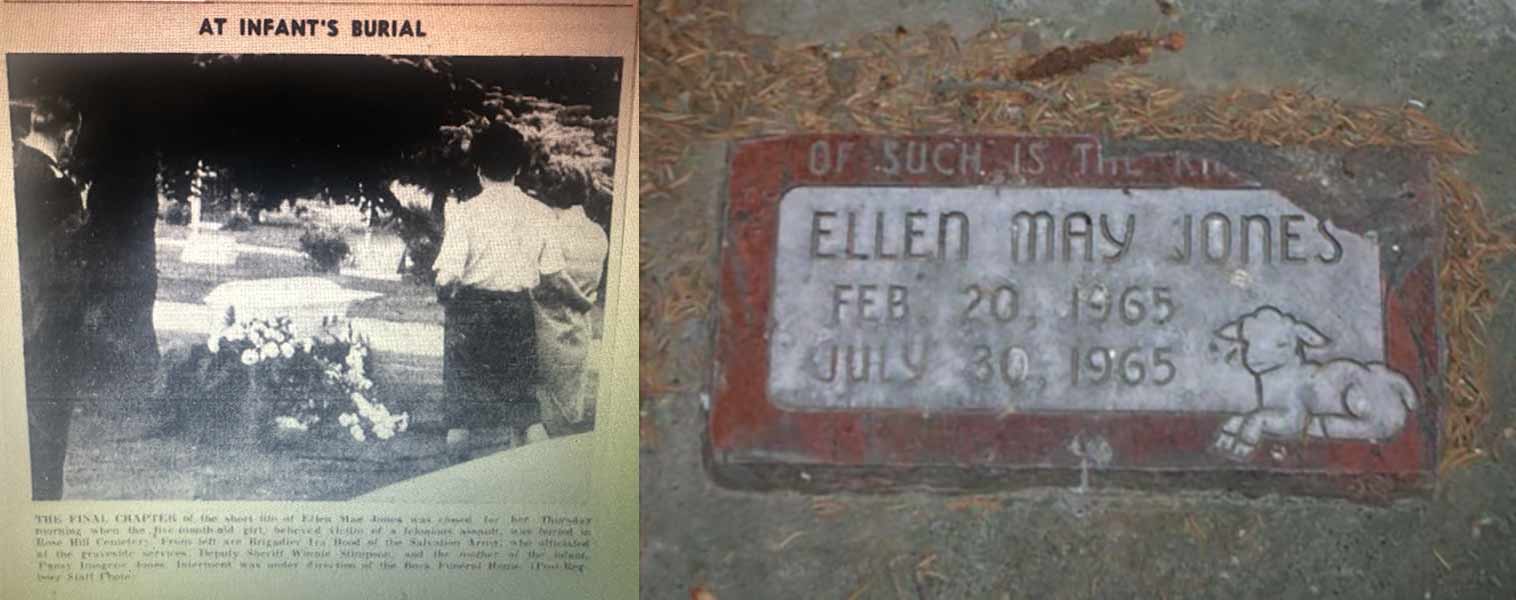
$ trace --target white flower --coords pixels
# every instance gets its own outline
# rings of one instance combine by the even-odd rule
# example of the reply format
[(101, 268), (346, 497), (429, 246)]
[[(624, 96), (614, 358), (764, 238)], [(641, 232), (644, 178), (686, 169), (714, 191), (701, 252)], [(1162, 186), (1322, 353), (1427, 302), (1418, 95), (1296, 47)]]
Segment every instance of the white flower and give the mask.
[(369, 415), (374, 409), (373, 405), (360, 393), (355, 392), (350, 395), (350, 400), (353, 402), (357, 409), (359, 414), (368, 417)]
[(220, 349), (220, 345), (221, 337), (211, 337), (207, 342), (207, 347), (211, 353), (215, 354), (219, 353)]
[(280, 351), (279, 346), (271, 341), (264, 344), (261, 349), (261, 354), (263, 358), (274, 358), (280, 355)]
[(314, 345), (314, 341), (310, 338), (304, 338), (301, 342), (301, 348), (303, 352), (308, 353), (312, 352)]
[(362, 442), (366, 440), (366, 437), (362, 428), (356, 424), (349, 427), (349, 431), (352, 437), (357, 441)]
[(342, 413), (338, 419), (339, 424), (345, 427), (351, 427), (358, 424), (358, 417), (351, 413)]
[(308, 430), (308, 426), (291, 416), (280, 416), (275, 418), (275, 423), (280, 429), (300, 431), (304, 431)]
[(379, 425), (374, 426), (374, 433), (379, 439), (384, 440), (390, 439), (394, 435), (394, 431), (389, 426)]
[(244, 350), (241, 354), (241, 362), (246, 365), (251, 366), (259, 362), (260, 357), (258, 352), (250, 348)]
[(264, 337), (260, 331), (255, 328), (247, 333), (247, 339), (252, 342), (253, 345), (260, 346), (264, 343)]
[(395, 428), (397, 432), (405, 432), (408, 427), (408, 413), (401, 413), (395, 421)]
[(282, 356), (286, 358), (292, 357), (295, 353), (295, 349), (294, 345), (288, 342), (280, 343), (279, 349)]

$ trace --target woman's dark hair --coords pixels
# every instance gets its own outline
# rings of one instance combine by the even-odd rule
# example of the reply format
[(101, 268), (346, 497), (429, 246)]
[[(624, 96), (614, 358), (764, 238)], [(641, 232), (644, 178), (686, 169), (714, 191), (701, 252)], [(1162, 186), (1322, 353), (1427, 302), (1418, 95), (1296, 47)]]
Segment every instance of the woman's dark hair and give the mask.
[(547, 150), (542, 143), (529, 143), (528, 161), (517, 176), (517, 184), (530, 195), (550, 207), (564, 209), (582, 203), (583, 194), (576, 194), (566, 179), (574, 174), (566, 169), (553, 164)]
[(494, 124), (474, 137), (470, 143), (470, 151), (471, 160), (484, 177), (500, 182), (514, 178), (529, 157), (527, 144), (523, 136), (512, 127), (504, 124)]

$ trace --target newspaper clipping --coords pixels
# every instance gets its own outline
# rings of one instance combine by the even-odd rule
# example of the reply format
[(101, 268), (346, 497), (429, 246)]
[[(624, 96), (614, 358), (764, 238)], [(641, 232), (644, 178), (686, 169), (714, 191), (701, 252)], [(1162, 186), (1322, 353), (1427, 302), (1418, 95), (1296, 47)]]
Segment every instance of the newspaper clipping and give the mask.
[(9, 552), (0, 597), (117, 598), (356, 597), (375, 598), (628, 597), (636, 593), (635, 206), (635, 11), (634, 5), (212, 5), (0, 3), (0, 91), (9, 111), (0, 163), (0, 364), (0, 406)]

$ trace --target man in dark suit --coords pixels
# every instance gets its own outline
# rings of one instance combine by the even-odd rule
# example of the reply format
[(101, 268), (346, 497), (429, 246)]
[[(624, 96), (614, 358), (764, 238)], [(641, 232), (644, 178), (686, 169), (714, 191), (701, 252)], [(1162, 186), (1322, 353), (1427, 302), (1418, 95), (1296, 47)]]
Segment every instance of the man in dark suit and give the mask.
[(64, 167), (79, 123), (78, 115), (66, 103), (44, 99), (37, 102), (30, 111), (27, 135), (15, 141), (15, 191), (21, 286), (23, 341), (33, 493), (34, 500), (61, 499), (69, 423), (81, 361), (80, 351), (83, 319), (80, 295), (82, 275), (74, 249), (75, 235), (86, 217), (81, 191)]

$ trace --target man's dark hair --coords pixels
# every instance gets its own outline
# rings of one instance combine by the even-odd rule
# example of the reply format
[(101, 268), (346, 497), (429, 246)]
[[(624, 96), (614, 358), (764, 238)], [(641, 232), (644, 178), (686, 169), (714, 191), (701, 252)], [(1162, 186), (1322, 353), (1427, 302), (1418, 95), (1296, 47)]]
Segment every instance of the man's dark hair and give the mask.
[(59, 98), (44, 97), (37, 100), (30, 111), (30, 128), (38, 133), (55, 137), (61, 137), (66, 130), (78, 126), (79, 114), (69, 101)]
[(515, 177), (529, 157), (528, 146), (523, 136), (512, 127), (504, 124), (494, 124), (474, 137), (470, 144), (470, 153), (472, 161), (484, 177), (497, 181), (509, 180)]

